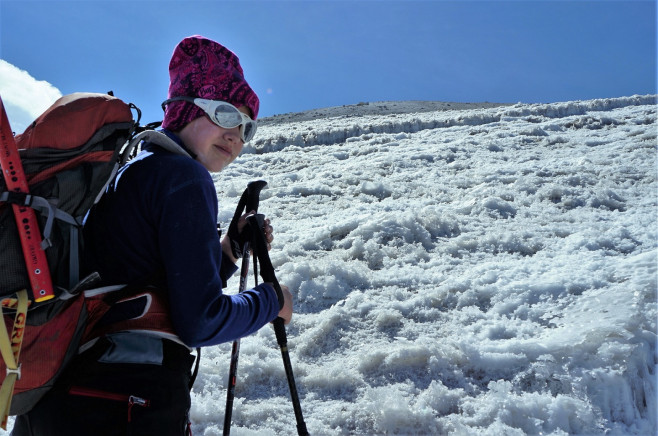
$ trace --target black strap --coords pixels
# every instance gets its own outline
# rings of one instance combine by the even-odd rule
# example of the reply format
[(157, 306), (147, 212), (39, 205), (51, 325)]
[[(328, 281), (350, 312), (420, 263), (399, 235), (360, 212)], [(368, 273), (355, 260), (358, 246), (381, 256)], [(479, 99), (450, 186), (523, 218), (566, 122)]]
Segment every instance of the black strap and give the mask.
[(248, 216), (247, 220), (250, 227), (252, 229), (251, 234), (253, 251), (260, 264), (260, 274), (264, 282), (271, 282), (276, 292), (280, 311), (284, 305), (284, 299), (282, 290), (275, 274), (275, 271), (267, 251), (267, 241), (266, 243), (264, 232), (261, 230), (264, 224), (264, 215), (260, 214)]
[(236, 258), (242, 257), (242, 251), (243, 245), (248, 239), (242, 237), (237, 233), (238, 221), (244, 212), (258, 211), (259, 203), (259, 196), (260, 192), (267, 184), (267, 182), (260, 180), (250, 182), (240, 198), (227, 232), (231, 245), (232, 254)]
[(196, 357), (194, 369), (192, 373), (189, 385), (190, 392), (192, 390), (193, 386), (198, 374), (200, 364), (201, 354), (201, 349), (202, 348), (198, 347), (196, 349), (197, 355)]

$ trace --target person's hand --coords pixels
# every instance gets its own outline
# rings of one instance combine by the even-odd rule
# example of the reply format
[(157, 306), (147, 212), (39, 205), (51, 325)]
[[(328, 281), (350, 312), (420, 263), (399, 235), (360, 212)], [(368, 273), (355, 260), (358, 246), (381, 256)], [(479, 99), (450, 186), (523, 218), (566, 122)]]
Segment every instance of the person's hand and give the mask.
[(274, 238), (273, 237), (273, 227), (272, 227), (269, 219), (265, 218), (264, 221), (264, 225), (263, 229), (267, 246), (267, 250), (270, 251), (271, 249), (271, 244)]
[[(256, 214), (255, 210), (242, 215), (235, 226), (232, 222), (225, 237), (223, 238), (222, 243), (223, 252), (230, 257), (234, 264), (239, 260), (243, 255), (242, 251), (245, 243), (247, 241), (248, 235), (244, 230), (247, 223), (247, 219), (251, 216)], [(262, 230), (265, 237), (266, 244), (268, 252), (271, 249), (271, 244), (273, 240), (273, 228), (269, 219), (265, 218), (264, 217)]]
[[(242, 253), (244, 245), (248, 240), (248, 236), (244, 230), (247, 223), (247, 218), (255, 212), (252, 211), (241, 216), (238, 221), (232, 220), (230, 224), (226, 235), (222, 243), (225, 254), (230, 254), (234, 263), (244, 255)], [(226, 248), (228, 248), (228, 253), (226, 253)]]
[(292, 295), (287, 286), (281, 285), (281, 289), (283, 294), (284, 300), (284, 304), (278, 315), (278, 316), (284, 320), (284, 324), (289, 324), (292, 318), (293, 312), (293, 299)]

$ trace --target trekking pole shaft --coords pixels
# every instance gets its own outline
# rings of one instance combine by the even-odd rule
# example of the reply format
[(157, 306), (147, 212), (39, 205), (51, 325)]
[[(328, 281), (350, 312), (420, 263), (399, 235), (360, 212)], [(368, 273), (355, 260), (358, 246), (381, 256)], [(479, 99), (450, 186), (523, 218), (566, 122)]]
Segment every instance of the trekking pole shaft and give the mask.
[(281, 351), (285, 371), (288, 383), (294, 410), (297, 426), (298, 435), (303, 436), (309, 435), (303, 416), (300, 402), (297, 390), (287, 345), (287, 335), (286, 333), (283, 319), (279, 317), (273, 323), (274, 328), (277, 341)]
[[(227, 396), (224, 420), (223, 435), (228, 436), (230, 433), (233, 405), (235, 394), (235, 388), (237, 380), (237, 372), (240, 347), (240, 339), (238, 339), (233, 342), (232, 347), (227, 390)], [(249, 270), (249, 244), (247, 241), (244, 245), (240, 276), (239, 292), (243, 292), (246, 290), (247, 282), (247, 278)]]
[[(231, 356), (225, 413), (224, 420), (223, 435), (228, 436), (230, 433), (233, 405), (235, 394), (235, 388), (237, 380), (237, 374), (240, 346), (240, 339), (233, 341)], [(246, 207), (247, 212), (257, 211), (259, 204), (259, 198), (260, 192), (267, 184), (264, 180), (250, 182), (241, 197), (233, 217), (231, 225), (236, 225), (243, 211)], [(239, 293), (245, 292), (247, 286), (247, 281), (249, 269), (250, 249), (250, 245), (248, 241), (243, 244), (242, 251), (243, 255), (240, 274)], [(247, 228), (242, 231), (247, 231)]]
[[(287, 336), (283, 319), (278, 317), (272, 322), (276, 335), (278, 344), (281, 350), (285, 370), (297, 423), (298, 435), (309, 435), (303, 417), (299, 398), (296, 386), (289, 354), (287, 344)], [(258, 232), (254, 234), (253, 247), (254, 256), (258, 257), (261, 268), (261, 275), (264, 281), (272, 284), (278, 296), (282, 294), (282, 289), (276, 277), (275, 271), (268, 253), (265, 238), (263, 232)], [(251, 217), (248, 219), (255, 223), (257, 222), (257, 217)]]
[(230, 433), (230, 427), (232, 416), (232, 412), (235, 393), (236, 377), (240, 345), (239, 340), (233, 342), (232, 347), (228, 384), (227, 389), (227, 395), (223, 431), (223, 435), (228, 436)]

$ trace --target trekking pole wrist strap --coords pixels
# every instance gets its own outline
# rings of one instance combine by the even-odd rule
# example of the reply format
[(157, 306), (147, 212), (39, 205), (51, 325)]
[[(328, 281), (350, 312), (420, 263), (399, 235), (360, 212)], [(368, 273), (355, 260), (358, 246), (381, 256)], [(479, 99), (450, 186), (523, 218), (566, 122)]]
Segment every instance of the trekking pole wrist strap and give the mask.
[(285, 304), (285, 298), (284, 298), (282, 290), (279, 284), (276, 280), (273, 282), (273, 286), (275, 291), (276, 292), (279, 305), (279, 310), (280, 312), (283, 308)]
[(237, 260), (243, 256), (243, 244), (251, 238), (244, 232), (244, 228), (242, 232), (238, 232), (238, 223), (241, 216), (245, 211), (249, 212), (258, 210), (260, 192), (267, 184), (265, 181), (259, 180), (258, 181), (250, 182), (240, 198), (227, 232), (227, 237), (229, 238), (232, 254)]
[(276, 293), (279, 304), (279, 310), (283, 309), (285, 300), (281, 287), (276, 277), (267, 249), (267, 244), (263, 230), (264, 220), (265, 215), (259, 214), (248, 216), (247, 220), (251, 230), (252, 248), (255, 257), (257, 257), (260, 264), (260, 273), (263, 281), (271, 283)]

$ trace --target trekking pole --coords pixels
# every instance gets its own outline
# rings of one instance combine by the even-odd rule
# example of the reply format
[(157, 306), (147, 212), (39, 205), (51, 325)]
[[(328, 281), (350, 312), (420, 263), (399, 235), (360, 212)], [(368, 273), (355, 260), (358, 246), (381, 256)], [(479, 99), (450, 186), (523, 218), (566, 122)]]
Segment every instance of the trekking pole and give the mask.
[[(224, 422), (223, 435), (228, 436), (230, 433), (230, 429), (237, 376), (237, 371), (240, 347), (240, 339), (233, 341), (231, 355)], [(259, 195), (266, 182), (261, 180), (259, 181), (250, 182), (240, 198), (231, 223), (237, 226), (237, 222), (246, 208), (246, 212), (257, 211), (259, 203)], [(240, 273), (239, 292), (241, 293), (246, 290), (250, 256), (250, 243), (248, 237), (242, 248), (243, 254)], [(252, 232), (254, 230), (246, 228), (242, 231)], [(250, 225), (248, 221), (247, 225)]]
[[(273, 322), (275, 333), (281, 352), (294, 410), (297, 426), (298, 435), (303, 436), (309, 435), (302, 413), (300, 402), (293, 373), (292, 366), (287, 345), (287, 336), (285, 328), (284, 321), (281, 317), (277, 317)], [(276, 277), (274, 269), (267, 251), (267, 244), (263, 232), (253, 232), (254, 243), (252, 249), (260, 264), (261, 270), (261, 276), (264, 282), (272, 283), (278, 295), (282, 295), (282, 290)], [(263, 225), (262, 221), (263, 215), (248, 216), (248, 220), (252, 228), (261, 228)]]

